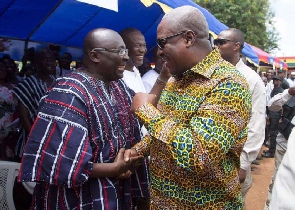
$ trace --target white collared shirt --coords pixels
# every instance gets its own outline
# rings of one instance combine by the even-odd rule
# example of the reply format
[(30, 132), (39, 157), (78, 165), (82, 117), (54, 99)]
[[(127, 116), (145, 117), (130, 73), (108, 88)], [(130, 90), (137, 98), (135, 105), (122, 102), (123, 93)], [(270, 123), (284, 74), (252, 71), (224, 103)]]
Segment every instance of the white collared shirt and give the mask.
[(260, 76), (253, 70), (249, 67), (240, 59), (236, 66), (236, 67), (244, 76), (248, 82), (251, 94), (252, 104), (251, 117), (248, 126), (248, 135), (247, 140), (244, 145), (243, 150), (240, 157), (241, 168), (245, 170), (250, 166), (253, 160), (255, 160), (261, 148), (265, 135), (265, 127), (266, 97), (266, 93), (264, 84)]
[[(283, 105), (293, 96), (288, 93), (288, 88), (281, 93), (276, 94), (274, 97), (272, 97), (268, 103), (268, 106), (269, 110), (273, 111), (277, 111), (281, 110)], [(282, 148), (287, 149), (287, 141), (281, 133), (279, 132), (276, 139), (277, 144), (279, 144)]]
[(158, 73), (153, 69), (150, 70), (143, 75), (142, 80), (144, 85), (147, 92), (148, 93), (150, 92), (156, 81), (159, 75), (159, 73)]
[(133, 67), (133, 71), (131, 71), (125, 70), (123, 74), (124, 74), (123, 79), (123, 80), (127, 85), (128, 87), (132, 89), (135, 93), (142, 92), (146, 93), (145, 87), (144, 86), (139, 72), (137, 68), (135, 67)]
[[(133, 67), (133, 71), (125, 70), (123, 74), (123, 80), (129, 88), (133, 90), (135, 93), (142, 92), (146, 93), (146, 91), (141, 78), (139, 71), (136, 67)], [(147, 132), (146, 128), (143, 125), (141, 131), (143, 135), (144, 136), (145, 136)]]
[(284, 209), (284, 210), (291, 209), (289, 210), (294, 209), (295, 205), (295, 166), (294, 162), (295, 158), (295, 127), (294, 127), (289, 137), (288, 142), (288, 148), (279, 167), (275, 180), (274, 185), (272, 192), (272, 196), (269, 209), (271, 210), (275, 210)]

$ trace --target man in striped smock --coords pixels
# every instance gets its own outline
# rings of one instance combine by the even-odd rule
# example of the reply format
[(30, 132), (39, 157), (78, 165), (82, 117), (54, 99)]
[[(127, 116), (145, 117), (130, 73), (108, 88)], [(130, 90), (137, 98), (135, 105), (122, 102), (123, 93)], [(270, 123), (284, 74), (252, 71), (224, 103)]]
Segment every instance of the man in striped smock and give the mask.
[(134, 92), (126, 86), (121, 79), (128, 59), (128, 52), (122, 39), (118, 33), (108, 29), (96, 29), (88, 33), (84, 41), (84, 67), (78, 71), (57, 80), (55, 85), (45, 96), (41, 101), (39, 111), (29, 137), (23, 157), (20, 174), (19, 181), (32, 181), (37, 182), (34, 192), (31, 208), (38, 209), (106, 209), (112, 210), (119, 209), (125, 210), (133, 209), (136, 197), (149, 197), (148, 186), (148, 176), (146, 163), (142, 156), (136, 157), (126, 164), (123, 158), (124, 150), (130, 148), (141, 140), (140, 130), (141, 126), (130, 110), (131, 103)]
[(38, 108), (40, 99), (44, 96), (47, 90), (51, 85), (55, 79), (55, 61), (53, 52), (47, 48), (42, 48), (37, 51), (35, 61), (36, 59), (36, 63), (37, 73), (28, 77), (21, 82), (13, 89), (13, 93), (18, 103), (18, 113), (21, 125), (20, 134), (15, 150), (15, 158), (13, 159), (20, 163), (23, 152), (24, 146), (26, 142), (29, 133), (31, 129), (38, 112)]

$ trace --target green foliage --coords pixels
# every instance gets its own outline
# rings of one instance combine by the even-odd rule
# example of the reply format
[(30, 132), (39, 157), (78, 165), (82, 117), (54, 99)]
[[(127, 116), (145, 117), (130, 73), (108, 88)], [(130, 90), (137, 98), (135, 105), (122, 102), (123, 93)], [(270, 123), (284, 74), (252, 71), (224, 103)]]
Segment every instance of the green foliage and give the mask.
[(214, 15), (217, 19), (225, 24), (231, 28), (237, 28), (244, 32), (246, 38), (246, 42), (258, 47), (268, 52), (271, 52), (279, 48), (278, 43), (279, 38), (278, 33), (275, 28), (272, 18), (274, 17), (274, 13), (270, 10), (270, 4), (268, 0), (205, 0), (195, 0), (193, 1), (205, 8)]

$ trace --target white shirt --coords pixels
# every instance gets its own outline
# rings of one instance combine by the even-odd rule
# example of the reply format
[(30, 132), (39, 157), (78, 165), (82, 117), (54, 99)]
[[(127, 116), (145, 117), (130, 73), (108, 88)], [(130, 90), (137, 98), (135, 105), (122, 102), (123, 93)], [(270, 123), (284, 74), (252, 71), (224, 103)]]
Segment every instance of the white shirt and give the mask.
[(269, 80), (271, 81), (268, 81), (266, 87), (265, 85), (266, 91), (266, 104), (267, 104), (271, 97), (271, 93), (274, 87), (273, 82), (273, 80)]
[(295, 86), (295, 79), (292, 81), (291, 79), (287, 79), (287, 83), (288, 82), (290, 87), (291, 87)]
[(295, 128), (293, 128), (288, 140), (288, 148), (279, 167), (275, 180), (272, 192), (272, 196), (270, 205), (269, 209), (272, 210), (281, 210), (279, 209), (290, 210), (295, 209), (295, 166), (294, 162), (295, 158)]
[[(283, 108), (281, 107), (293, 96), (288, 93), (288, 88), (281, 93), (279, 93), (269, 100), (268, 105), (269, 110), (274, 111), (278, 111)], [(277, 144), (279, 144), (282, 148), (287, 149), (287, 141), (281, 133), (279, 132), (277, 137), (276, 140)]]
[(159, 75), (160, 74), (155, 71), (155, 70), (152, 69), (150, 70), (143, 75), (142, 80), (143, 83), (148, 94), (150, 92), (157, 79)]
[[(133, 72), (128, 70), (125, 70), (123, 74), (123, 80), (129, 88), (133, 90), (135, 93), (142, 92), (146, 93), (145, 87), (144, 86), (139, 72), (137, 68), (135, 67), (133, 67)], [(142, 125), (141, 131), (144, 137), (146, 135), (147, 131), (145, 127), (143, 126)]]
[(139, 72), (135, 66), (133, 69), (133, 73), (132, 71), (125, 70), (123, 74), (123, 80), (127, 85), (128, 87), (132, 89), (135, 93), (142, 92), (146, 93), (145, 87), (144, 86)]
[(256, 158), (261, 148), (265, 135), (265, 123), (266, 102), (265, 98), (266, 93), (264, 84), (260, 76), (253, 70), (249, 67), (240, 59), (236, 66), (237, 69), (243, 74), (247, 81), (249, 85), (251, 96), (252, 102), (251, 117), (248, 126), (248, 135), (247, 140), (244, 145), (243, 150), (240, 157), (240, 164), (242, 169), (246, 170)]

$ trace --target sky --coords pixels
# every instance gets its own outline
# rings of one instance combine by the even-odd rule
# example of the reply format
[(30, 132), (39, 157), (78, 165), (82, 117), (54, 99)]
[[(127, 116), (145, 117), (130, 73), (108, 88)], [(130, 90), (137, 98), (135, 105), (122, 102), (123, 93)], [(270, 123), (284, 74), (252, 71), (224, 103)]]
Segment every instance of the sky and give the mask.
[(276, 52), (273, 53), (274, 56), (295, 56), (295, 46), (294, 42), (295, 30), (295, 0), (270, 0), (272, 9), (275, 14), (274, 21), (275, 26), (278, 32), (281, 39), (278, 43), (280, 50)]

